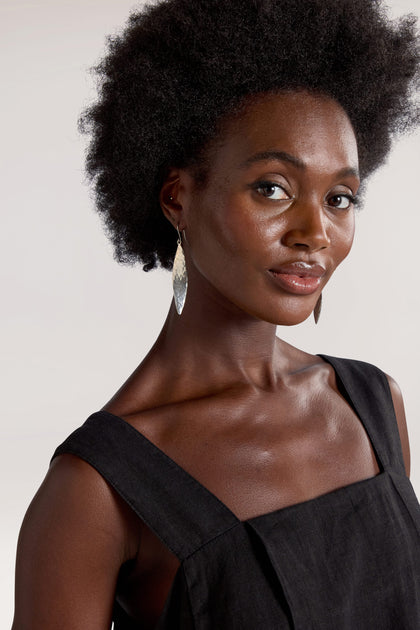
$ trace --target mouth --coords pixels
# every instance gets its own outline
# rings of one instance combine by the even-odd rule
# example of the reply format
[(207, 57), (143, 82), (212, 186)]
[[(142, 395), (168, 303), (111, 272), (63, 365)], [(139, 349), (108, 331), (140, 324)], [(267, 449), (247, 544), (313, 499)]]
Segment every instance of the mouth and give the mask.
[(271, 277), (283, 290), (296, 295), (309, 295), (315, 293), (319, 288), (323, 278), (326, 273), (326, 269), (319, 264), (298, 261), (287, 264), (268, 270)]

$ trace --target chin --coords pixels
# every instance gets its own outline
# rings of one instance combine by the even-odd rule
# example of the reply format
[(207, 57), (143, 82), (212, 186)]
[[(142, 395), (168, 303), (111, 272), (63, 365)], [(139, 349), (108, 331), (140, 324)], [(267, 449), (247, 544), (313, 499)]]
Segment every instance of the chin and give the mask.
[(309, 314), (299, 318), (295, 317), (296, 318), (282, 319), (283, 320), (277, 322), (277, 326), (282, 326), (289, 327), (298, 325), (302, 323), (308, 319), (312, 313), (312, 312)]
[(256, 320), (263, 321), (278, 326), (295, 326), (302, 323), (309, 318), (312, 314), (319, 296), (318, 294), (296, 298), (296, 296), (284, 297), (281, 299), (267, 299), (267, 295), (263, 294), (257, 297), (255, 295), (247, 296), (250, 299), (243, 300), (230, 298), (229, 301), (238, 311)]
[(302, 323), (308, 319), (312, 313), (309, 314), (302, 317), (292, 317), (278, 318), (276, 322), (274, 322), (277, 326), (290, 327), (298, 325)]
[(308, 296), (303, 299), (296, 300), (295, 298), (282, 300), (273, 301), (271, 304), (267, 304), (265, 310), (261, 309), (256, 315), (258, 318), (278, 326), (295, 326), (304, 322), (312, 315), (318, 298), (317, 294), (313, 296)]
[(283, 311), (277, 310), (273, 314), (272, 310), (270, 313), (261, 311), (252, 313), (249, 314), (260, 320), (279, 326), (295, 326), (304, 322), (312, 315), (313, 309), (309, 310), (301, 311), (297, 312), (292, 310), (288, 312), (285, 308)]

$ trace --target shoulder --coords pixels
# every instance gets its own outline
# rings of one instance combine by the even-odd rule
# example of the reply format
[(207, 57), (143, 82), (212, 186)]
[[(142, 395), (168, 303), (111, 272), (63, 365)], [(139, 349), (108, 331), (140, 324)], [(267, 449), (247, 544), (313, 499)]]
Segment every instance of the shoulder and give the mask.
[(353, 375), (357, 375), (357, 382), (363, 383), (370, 393), (375, 391), (375, 387), (380, 388), (384, 393), (387, 389), (386, 395), (388, 399), (390, 393), (397, 423), (402, 449), (406, 473), (409, 477), (410, 469), (410, 451), (408, 433), (405, 415), (403, 399), (400, 388), (394, 379), (376, 366), (367, 362), (353, 359), (333, 357), (319, 355), (329, 361), (337, 370), (350, 370)]
[(66, 627), (77, 628), (81, 618), (86, 619), (86, 627), (97, 628), (109, 627), (116, 583), (121, 566), (136, 554), (135, 522), (129, 509), (93, 467), (73, 455), (63, 454), (54, 459), (45, 478), (27, 511), (20, 531), (16, 563), (15, 627), (47, 630), (62, 626), (63, 617), (66, 617)]
[[(123, 429), (128, 425), (119, 418), (115, 418), (103, 413), (98, 412), (93, 414), (79, 427), (56, 449), (48, 473), (39, 491), (48, 498), (56, 509), (62, 504), (63, 509), (71, 512), (73, 507), (78, 515), (78, 523), (84, 523), (85, 528), (93, 532), (99, 527), (102, 533), (106, 530), (111, 533), (115, 542), (114, 549), (120, 548), (123, 562), (137, 554), (139, 526), (140, 522), (138, 518), (116, 490), (114, 467), (113, 462), (122, 456), (119, 447)], [(105, 517), (107, 524), (105, 529), (103, 526)]]
[(87, 462), (72, 454), (61, 454), (54, 458), (43, 482), (28, 510), (23, 527), (28, 520), (31, 527), (50, 528), (48, 521), (59, 526), (49, 531), (49, 535), (61, 536), (60, 530), (67, 533), (71, 532), (73, 537), (83, 539), (85, 545), (94, 543), (100, 545), (109, 536), (114, 542), (112, 547), (115, 563), (123, 563), (131, 553), (135, 554), (130, 535), (130, 528), (134, 519), (130, 509), (99, 473)]

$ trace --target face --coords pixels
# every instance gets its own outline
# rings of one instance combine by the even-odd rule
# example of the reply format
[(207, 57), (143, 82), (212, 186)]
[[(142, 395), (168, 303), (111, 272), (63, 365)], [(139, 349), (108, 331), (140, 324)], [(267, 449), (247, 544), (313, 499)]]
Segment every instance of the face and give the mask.
[(253, 101), (237, 118), (226, 122), (218, 142), (210, 150), (210, 165), (205, 186), (199, 188), (188, 171), (181, 172), (178, 192), (186, 238), (185, 245), (188, 273), (194, 284), (190, 291), (212, 290), (217, 298), (253, 317), (281, 325), (292, 325), (302, 322), (312, 313), (319, 296), (335, 269), (349, 253), (354, 235), (354, 197), (359, 187), (357, 147), (354, 133), (347, 115), (334, 100), (302, 91), (265, 96)]

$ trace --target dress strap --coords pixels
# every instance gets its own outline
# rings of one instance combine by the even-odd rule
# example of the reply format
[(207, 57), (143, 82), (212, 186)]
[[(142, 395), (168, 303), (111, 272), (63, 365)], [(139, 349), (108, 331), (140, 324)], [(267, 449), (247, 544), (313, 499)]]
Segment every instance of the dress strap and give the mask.
[(207, 542), (238, 524), (238, 519), (222, 502), (126, 421), (105, 411), (100, 411), (91, 415), (83, 425), (72, 433), (56, 450), (53, 457), (65, 453), (76, 455), (94, 467), (143, 521), (181, 561)]
[(390, 469), (405, 475), (405, 468), (399, 432), (390, 389), (387, 377), (380, 369), (373, 365), (362, 361), (318, 355), (334, 367), (337, 379), (337, 384), (342, 394), (353, 408), (359, 417), (368, 435), (380, 466), (384, 470)]

